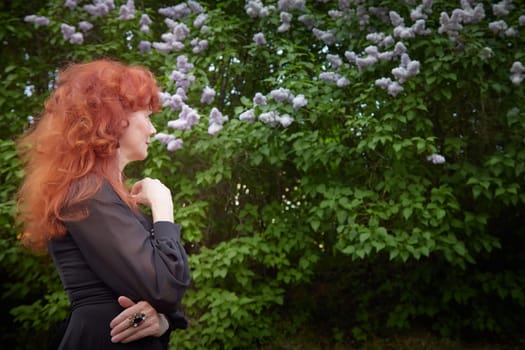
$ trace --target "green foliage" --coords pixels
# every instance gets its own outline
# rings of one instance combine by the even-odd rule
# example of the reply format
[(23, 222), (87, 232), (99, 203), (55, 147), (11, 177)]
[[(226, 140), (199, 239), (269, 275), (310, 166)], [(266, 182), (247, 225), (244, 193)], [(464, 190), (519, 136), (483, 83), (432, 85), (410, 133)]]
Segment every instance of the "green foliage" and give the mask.
[[(496, 335), (511, 340), (520, 335), (519, 325), (525, 321), (524, 264), (521, 251), (525, 243), (525, 195), (521, 192), (525, 173), (525, 113), (523, 85), (511, 82), (511, 67), (516, 60), (525, 63), (523, 26), (518, 23), (525, 8), (517, 2), (507, 16), (496, 16), (489, 3), (484, 3), (485, 19), (464, 24), (455, 39), (439, 29), (441, 12), (450, 13), (460, 5), (454, 1), (435, 1), (425, 23), (431, 33), (401, 40), (410, 59), (420, 62), (419, 72), (402, 83), (403, 90), (393, 97), (375, 83), (384, 76), (396, 80), (391, 71), (400, 65), (400, 56), (361, 69), (344, 55), (351, 50), (362, 59), (372, 42), (369, 32), (393, 33), (392, 21), (366, 12), (371, 2), (349, 2), (342, 16), (328, 15), (345, 1), (307, 2), (304, 10), (289, 9), (293, 17), (289, 31), (278, 31), (282, 21), (278, 8), (284, 1), (264, 1), (274, 7), (266, 17), (248, 17), (243, 1), (200, 1), (205, 8), (207, 33), (194, 28), (195, 13), (179, 19), (191, 29), (185, 48), (169, 53), (140, 53), (137, 48), (140, 40), (158, 41), (168, 29), (155, 1), (136, 2), (137, 13), (134, 20), (117, 20), (121, 0), (109, 15), (95, 18), (80, 9), (68, 10), (61, 1), (49, 1), (46, 7), (16, 0), (0, 14), (0, 38), (9, 44), (2, 47), (5, 62), (0, 81), (2, 188), (0, 192), (1, 273), (10, 279), (1, 288), (7, 307), (23, 332), (32, 328), (44, 331), (64, 317), (68, 304), (49, 259), (30, 255), (19, 247), (13, 218), (15, 192), (21, 177), (13, 139), (28, 127), (26, 116), (37, 116), (53, 82), (57, 68), (69, 62), (108, 56), (152, 68), (165, 92), (175, 93), (176, 83), (168, 78), (177, 67), (177, 57), (185, 54), (194, 66), (190, 73), (196, 77), (184, 101), (201, 115), (200, 123), (187, 131), (167, 129), (166, 122), (177, 118), (179, 112), (166, 108), (155, 117), (157, 130), (184, 139), (184, 148), (172, 153), (154, 143), (147, 161), (128, 170), (130, 181), (144, 176), (157, 177), (171, 188), (176, 206), (175, 216), (190, 256), (193, 283), (183, 302), (191, 327), (172, 336), (172, 345), (179, 349), (252, 348), (281, 340), (307, 326), (338, 343), (420, 326), (444, 336), (481, 338)], [(256, 116), (269, 112), (291, 115), (295, 120), (289, 127), (239, 121), (239, 115), (252, 107)], [(73, 45), (62, 37), (60, 23), (76, 24), (89, 19), (95, 27), (85, 34), (83, 45)], [(270, 97), (270, 92), (280, 87), (305, 96), (308, 105), (298, 108)], [(395, 11), (411, 26), (410, 14), (420, 2), (380, 1), (383, 9)], [(207, 135), (209, 113), (214, 106), (229, 118), (219, 134)], [(334, 43), (326, 43), (314, 35), (312, 29), (297, 19), (303, 14), (312, 18), (316, 29), (334, 32)], [(489, 30), (488, 24), (502, 18), (519, 33), (511, 36)], [(36, 12), (52, 20), (47, 28), (23, 22), (23, 17)], [(211, 106), (200, 103), (201, 92), (206, 85), (218, 92)], [(335, 72), (349, 81), (339, 85), (319, 78), (325, 72)], [(139, 31), (138, 18), (146, 12), (153, 21), (149, 33)], [(207, 51), (192, 53), (191, 39), (208, 39)], [(327, 54), (339, 55), (344, 64), (337, 68), (328, 61)], [(254, 105), (253, 98), (258, 91), (267, 97), (267, 105)], [(434, 153), (446, 157), (444, 164), (434, 164), (426, 158)], [(255, 45), (253, 35), (263, 32), (268, 44)], [(393, 43), (380, 48), (381, 52), (395, 49)]]

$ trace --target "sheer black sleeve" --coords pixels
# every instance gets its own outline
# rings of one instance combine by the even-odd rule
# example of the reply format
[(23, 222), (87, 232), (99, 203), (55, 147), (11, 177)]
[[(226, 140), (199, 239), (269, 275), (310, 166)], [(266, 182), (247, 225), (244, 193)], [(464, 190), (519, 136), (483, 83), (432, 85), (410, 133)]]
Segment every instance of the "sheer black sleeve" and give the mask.
[(180, 241), (180, 227), (170, 222), (157, 222), (153, 224), (152, 232), (148, 231), (131, 210), (118, 196), (107, 182), (86, 205), (89, 214), (86, 218), (79, 221), (65, 223), (66, 228), (77, 244), (90, 267), (117, 295), (124, 295), (135, 301), (146, 300), (159, 312), (169, 314), (174, 312), (190, 282), (189, 268), (186, 253)]

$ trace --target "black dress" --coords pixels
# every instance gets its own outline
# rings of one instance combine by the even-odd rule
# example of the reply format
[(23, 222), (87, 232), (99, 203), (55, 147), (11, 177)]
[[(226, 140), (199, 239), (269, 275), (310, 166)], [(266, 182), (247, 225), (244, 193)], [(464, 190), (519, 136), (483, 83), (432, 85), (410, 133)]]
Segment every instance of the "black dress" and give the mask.
[(143, 300), (148, 301), (158, 312), (166, 315), (172, 327), (177, 317), (177, 310), (184, 292), (190, 281), (189, 270), (186, 253), (180, 242), (180, 227), (170, 222), (158, 222), (154, 223), (142, 216), (136, 216), (108, 183), (104, 182), (100, 190), (86, 204), (89, 213), (88, 217), (79, 221), (65, 223), (67, 233), (65, 237), (49, 241), (48, 247), (71, 303), (71, 314), (63, 337), (58, 348), (62, 350), (125, 349), (167, 349), (169, 332), (162, 337), (147, 337), (137, 341), (125, 344), (111, 342), (109, 322), (123, 310), (116, 299), (123, 294), (136, 302)]

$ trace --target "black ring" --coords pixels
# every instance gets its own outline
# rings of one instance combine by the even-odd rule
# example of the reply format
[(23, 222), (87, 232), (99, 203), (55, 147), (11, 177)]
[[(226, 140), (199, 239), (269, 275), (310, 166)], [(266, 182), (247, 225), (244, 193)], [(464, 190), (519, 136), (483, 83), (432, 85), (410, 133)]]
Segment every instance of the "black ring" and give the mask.
[(135, 328), (139, 326), (146, 318), (146, 315), (143, 313), (137, 313), (130, 317), (130, 324)]

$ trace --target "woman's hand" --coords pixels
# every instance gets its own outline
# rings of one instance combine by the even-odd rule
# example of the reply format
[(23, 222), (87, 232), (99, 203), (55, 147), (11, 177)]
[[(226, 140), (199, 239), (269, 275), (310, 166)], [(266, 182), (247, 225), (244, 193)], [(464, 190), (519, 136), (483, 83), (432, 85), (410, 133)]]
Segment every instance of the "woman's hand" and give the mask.
[[(135, 303), (130, 299), (124, 296), (120, 296), (118, 299), (119, 304), (125, 309), (110, 322), (111, 333), (111, 341), (114, 343), (127, 343), (149, 336), (159, 337), (167, 331), (169, 327), (168, 322), (164, 315), (160, 314), (146, 301), (142, 301)], [(139, 314), (142, 313), (147, 317), (134, 328), (131, 320), (135, 314)]]
[(145, 178), (135, 183), (131, 190), (131, 194), (138, 203), (148, 205), (152, 210), (153, 220), (154, 222), (161, 221), (168, 221), (173, 222), (173, 205), (171, 193), (169, 189), (157, 179)]

